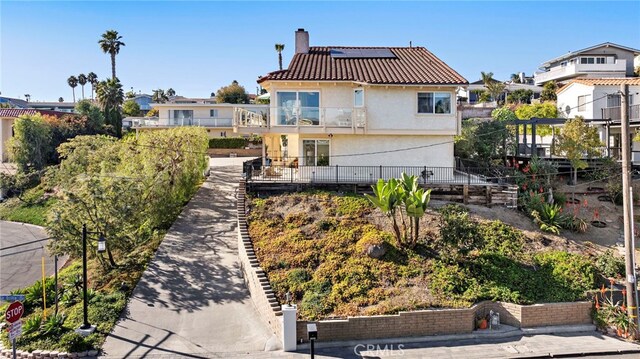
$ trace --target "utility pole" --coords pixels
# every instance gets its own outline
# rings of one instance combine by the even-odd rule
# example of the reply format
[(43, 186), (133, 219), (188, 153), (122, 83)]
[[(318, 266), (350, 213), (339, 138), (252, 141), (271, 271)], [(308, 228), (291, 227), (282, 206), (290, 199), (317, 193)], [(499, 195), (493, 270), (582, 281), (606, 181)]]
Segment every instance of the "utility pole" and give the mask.
[(633, 202), (630, 191), (631, 185), (631, 164), (630, 142), (628, 108), (628, 85), (621, 85), (620, 89), (621, 103), (621, 121), (622, 143), (622, 170), (623, 204), (625, 252), (626, 278), (626, 297), (628, 313), (631, 326), (636, 322), (637, 306), (635, 299), (635, 284), (636, 282), (634, 257), (633, 238), (634, 233), (633, 224), (633, 220), (631, 217)]

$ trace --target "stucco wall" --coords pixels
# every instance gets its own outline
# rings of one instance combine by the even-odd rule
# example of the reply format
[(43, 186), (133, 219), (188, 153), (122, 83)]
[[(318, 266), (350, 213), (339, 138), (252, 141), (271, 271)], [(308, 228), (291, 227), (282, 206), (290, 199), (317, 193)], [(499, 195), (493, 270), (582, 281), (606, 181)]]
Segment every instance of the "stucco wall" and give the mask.
[[(176, 104), (166, 103), (153, 106), (159, 110), (158, 114), (159, 124), (164, 126), (173, 125), (174, 110), (189, 110), (193, 111), (193, 118), (200, 120), (201, 125), (206, 126), (215, 126), (217, 118), (217, 126), (226, 126), (227, 122), (230, 128), (233, 117), (234, 107), (241, 107), (253, 111), (258, 112), (262, 111), (266, 113), (269, 105), (242, 105), (220, 104)], [(217, 117), (211, 117), (209, 111), (213, 109), (217, 110)]]
[(7, 149), (8, 141), (12, 136), (12, 131), (13, 119), (4, 118), (0, 120), (0, 161), (4, 162), (8, 161), (8, 154)]
[[(572, 118), (576, 116), (581, 116), (587, 119), (602, 119), (602, 108), (607, 107), (607, 100), (606, 95), (611, 94), (615, 94), (620, 90), (619, 86), (589, 86), (577, 83), (573, 83), (568, 88), (557, 95), (557, 103), (561, 112), (565, 117)], [(629, 86), (629, 93), (634, 95), (631, 104), (636, 104), (640, 103), (640, 95), (636, 95), (640, 90), (640, 86)], [(578, 97), (584, 95), (589, 95), (584, 111), (578, 110)], [(571, 107), (571, 112), (567, 115), (566, 110), (567, 106)]]

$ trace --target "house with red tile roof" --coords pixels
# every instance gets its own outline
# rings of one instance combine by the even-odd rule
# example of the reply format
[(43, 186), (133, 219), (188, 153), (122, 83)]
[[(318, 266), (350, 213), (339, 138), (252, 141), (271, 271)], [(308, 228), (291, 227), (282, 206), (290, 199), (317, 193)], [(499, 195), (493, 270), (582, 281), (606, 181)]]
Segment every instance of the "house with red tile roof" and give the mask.
[(19, 117), (23, 115), (32, 115), (37, 113), (59, 117), (69, 114), (66, 112), (61, 112), (57, 111), (22, 108), (0, 108), (0, 162), (4, 162), (8, 161), (7, 146), (6, 148), (7, 142), (13, 135), (13, 122)]
[(240, 109), (234, 113), (234, 131), (240, 133), (259, 133), (264, 137), (265, 153), (275, 164), (315, 167), (314, 171), (323, 171), (322, 167), (342, 166), (420, 166), (454, 168), (453, 138), (460, 131), (460, 120), (456, 105), (456, 90), (469, 84), (466, 79), (424, 47), (376, 47), (310, 46), (308, 32), (299, 28), (295, 35), (295, 53), (287, 69), (271, 72), (259, 78), (258, 83), (270, 92), (270, 107), (267, 116)]

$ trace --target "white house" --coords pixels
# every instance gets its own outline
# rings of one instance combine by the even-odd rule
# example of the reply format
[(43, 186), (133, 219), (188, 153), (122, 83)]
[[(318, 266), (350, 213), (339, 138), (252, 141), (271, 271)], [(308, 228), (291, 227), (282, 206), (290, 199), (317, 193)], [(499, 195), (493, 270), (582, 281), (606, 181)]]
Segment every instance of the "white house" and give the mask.
[(541, 85), (549, 81), (564, 82), (574, 78), (584, 77), (593, 78), (604, 78), (611, 77), (615, 78), (630, 77), (634, 75), (634, 62), (637, 56), (640, 55), (640, 50), (608, 42), (575, 51), (572, 51), (566, 54), (547, 61), (542, 64), (540, 68), (541, 71), (535, 74), (535, 85)]
[(259, 78), (258, 83), (270, 92), (271, 100), (268, 117), (264, 118), (238, 108), (234, 118), (234, 130), (240, 133), (263, 133), (267, 155), (278, 165), (315, 167), (314, 171), (322, 171), (323, 166), (393, 166), (423, 166), (449, 168), (454, 167), (453, 138), (460, 131), (460, 121), (455, 101), (457, 88), (468, 84), (467, 80), (424, 47), (344, 47), (334, 46), (310, 47), (308, 32), (298, 28), (295, 34), (295, 53), (287, 69), (273, 72)]
[(200, 126), (205, 127), (210, 137), (227, 137), (234, 136), (232, 122), (234, 108), (240, 108), (257, 113), (263, 113), (265, 116), (268, 111), (268, 105), (244, 104), (243, 105), (222, 103), (222, 104), (215, 103), (215, 99), (211, 98), (203, 99), (196, 99), (178, 98), (175, 102), (159, 103), (152, 103), (150, 106), (158, 109), (158, 117), (148, 118), (128, 118), (124, 120), (131, 121), (133, 129), (141, 130), (169, 128), (179, 126)]
[[(619, 154), (617, 150), (621, 145), (620, 132), (621, 108), (620, 85), (629, 85), (629, 94), (628, 98), (629, 106), (628, 110), (632, 131), (637, 131), (640, 126), (640, 78), (580, 78), (573, 80), (557, 91), (557, 101), (559, 112), (563, 117), (572, 118), (576, 116), (581, 116), (586, 119), (601, 120), (590, 122), (594, 125), (598, 126), (602, 141), (610, 148), (610, 155), (617, 158)], [(633, 152), (634, 162), (640, 162), (640, 152)], [(640, 142), (633, 142), (633, 151), (640, 151)]]

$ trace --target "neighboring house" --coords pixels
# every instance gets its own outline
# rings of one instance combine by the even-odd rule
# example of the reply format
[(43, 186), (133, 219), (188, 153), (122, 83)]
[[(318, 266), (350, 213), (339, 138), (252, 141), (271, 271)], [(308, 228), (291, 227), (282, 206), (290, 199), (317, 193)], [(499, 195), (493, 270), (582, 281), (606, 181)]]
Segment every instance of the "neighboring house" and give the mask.
[[(470, 83), (468, 87), (458, 89), (457, 94), (458, 98), (467, 99), (461, 103), (472, 104), (480, 103), (478, 94), (486, 90), (485, 83), (481, 80), (479, 80), (474, 82)], [(535, 100), (539, 98), (543, 89), (542, 87), (531, 84), (523, 83), (518, 83), (510, 81), (503, 82), (505, 86), (505, 93), (500, 96), (497, 100), (504, 101), (506, 96), (507, 95), (517, 90), (531, 90), (533, 94), (530, 100)], [(527, 78), (522, 75), (522, 78), (526, 81)], [(493, 79), (494, 82), (499, 82), (501, 81)]]
[(32, 115), (37, 113), (59, 117), (69, 114), (64, 112), (30, 109), (8, 108), (0, 108), (0, 161), (4, 162), (8, 161), (7, 142), (13, 135), (13, 122), (19, 117), (23, 115)]
[(237, 108), (234, 118), (234, 129), (240, 133), (262, 133), (267, 154), (274, 164), (315, 167), (314, 174), (324, 166), (339, 166), (349, 173), (349, 166), (392, 166), (423, 166), (449, 168), (449, 173), (454, 166), (453, 137), (460, 132), (460, 120), (456, 105), (456, 91), (459, 86), (468, 86), (468, 81), (424, 47), (354, 47), (334, 46), (310, 47), (308, 32), (300, 28), (295, 35), (295, 53), (287, 69), (273, 72), (259, 78), (258, 83), (270, 93), (269, 117), (265, 118)]
[(146, 115), (147, 113), (148, 112), (152, 109), (151, 104), (153, 102), (152, 97), (151, 95), (145, 94), (136, 94), (133, 100), (139, 105), (142, 116)]
[(182, 97), (176, 98), (173, 102), (161, 103), (151, 103), (150, 106), (158, 109), (159, 117), (149, 118), (125, 118), (122, 126), (126, 126), (130, 123), (133, 128), (137, 130), (170, 128), (178, 126), (200, 126), (205, 127), (210, 137), (230, 137), (234, 136), (232, 123), (234, 108), (240, 108), (257, 113), (263, 113), (265, 116), (268, 111), (268, 105), (261, 105), (247, 104), (243, 105), (231, 104), (219, 104), (215, 103), (215, 99), (210, 98), (204, 99), (191, 99)]
[(74, 113), (75, 103), (73, 102), (50, 102), (28, 101), (13, 98), (5, 97), (0, 97), (0, 104), (9, 104), (12, 108), (23, 109), (35, 109), (39, 110), (63, 112), (70, 113)]
[(0, 104), (7, 104), (12, 108), (27, 108), (29, 107), (29, 103), (28, 101), (14, 98), (0, 96)]
[(541, 72), (535, 73), (535, 84), (540, 85), (553, 80), (560, 83), (566, 82), (574, 78), (582, 77), (597, 78), (603, 78), (612, 77), (617, 78), (630, 77), (634, 76), (634, 62), (638, 55), (640, 55), (640, 50), (607, 42), (580, 50), (570, 52), (567, 54), (545, 62), (540, 67)]
[[(621, 146), (620, 132), (621, 108), (620, 85), (629, 85), (629, 94), (628, 99), (629, 107), (628, 111), (632, 129), (634, 133), (640, 125), (640, 78), (580, 78), (573, 80), (557, 91), (557, 102), (560, 115), (567, 118), (581, 116), (586, 119), (602, 120), (593, 122), (593, 125), (598, 126), (602, 141), (610, 148), (616, 149)], [(633, 162), (640, 162), (640, 152), (633, 152)], [(640, 142), (633, 142), (633, 151), (640, 151)], [(613, 150), (612, 157), (618, 157), (618, 152)]]

